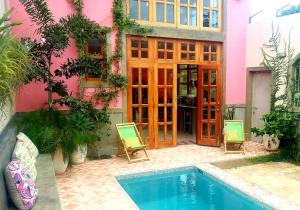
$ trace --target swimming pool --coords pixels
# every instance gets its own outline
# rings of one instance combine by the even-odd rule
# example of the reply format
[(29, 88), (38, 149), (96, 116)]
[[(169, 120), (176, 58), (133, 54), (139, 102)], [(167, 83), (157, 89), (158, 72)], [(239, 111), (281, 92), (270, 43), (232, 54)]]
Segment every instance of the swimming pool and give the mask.
[(141, 210), (222, 210), (249, 210), (274, 209), (259, 202), (223, 183), (195, 167), (185, 167), (181, 168), (168, 170), (128, 175), (118, 176), (117, 179), (120, 184)]

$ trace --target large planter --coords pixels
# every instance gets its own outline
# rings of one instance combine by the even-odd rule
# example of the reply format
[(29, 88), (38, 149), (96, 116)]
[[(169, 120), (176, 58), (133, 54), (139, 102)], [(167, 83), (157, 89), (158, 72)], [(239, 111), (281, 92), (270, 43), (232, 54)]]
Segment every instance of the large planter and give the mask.
[(85, 145), (79, 145), (76, 150), (72, 153), (71, 158), (72, 163), (76, 165), (84, 163), (87, 155), (87, 144), (83, 144)]
[(274, 135), (270, 135), (267, 134), (263, 135), (263, 145), (265, 146), (266, 150), (270, 151), (274, 151), (278, 150), (279, 144), (280, 144), (280, 140), (276, 137)]
[(58, 147), (57, 148), (52, 156), (53, 163), (55, 172), (57, 174), (61, 174), (65, 172), (67, 168), (69, 161), (69, 159), (65, 160), (63, 159), (63, 155), (61, 147), (60, 146)]

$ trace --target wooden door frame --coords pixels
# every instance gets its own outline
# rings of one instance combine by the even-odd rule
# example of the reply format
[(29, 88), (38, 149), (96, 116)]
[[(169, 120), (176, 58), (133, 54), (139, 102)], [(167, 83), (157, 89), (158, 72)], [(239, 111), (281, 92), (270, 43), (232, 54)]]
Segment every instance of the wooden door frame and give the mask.
[(149, 137), (149, 143), (148, 147), (150, 148), (154, 148), (155, 146), (153, 141), (150, 140), (154, 138), (153, 123), (153, 117), (149, 117), (154, 115), (153, 114), (153, 81), (153, 67), (152, 63), (144, 62), (127, 62), (127, 76), (128, 80), (127, 95), (127, 118), (128, 122), (132, 122), (133, 121), (132, 116), (132, 87), (131, 83), (132, 79), (131, 69), (134, 68), (148, 68), (148, 130), (149, 134), (148, 139)]
[[(212, 68), (213, 67), (218, 69), (217, 78), (217, 104), (219, 120), (216, 119), (216, 132), (219, 132), (217, 136), (217, 143), (213, 145), (208, 143), (203, 145), (219, 146), (221, 138), (221, 131), (222, 113), (221, 109), (222, 103), (222, 68), (222, 44), (218, 42), (203, 41), (197, 40), (188, 40), (167, 38), (155, 37), (149, 37), (145, 38), (138, 36), (130, 35), (126, 37), (127, 48), (126, 46), (127, 73), (128, 77), (132, 78), (129, 71), (133, 66), (139, 68), (144, 66), (149, 69), (148, 96), (148, 108), (149, 112), (148, 116), (149, 130), (149, 148), (159, 148), (169, 146), (176, 146), (177, 140), (177, 66), (179, 64), (187, 64), (198, 65), (198, 82), (200, 75), (202, 78), (202, 73), (201, 68), (203, 67)], [(157, 71), (157, 66), (166, 66), (164, 65), (173, 66), (174, 73), (173, 82), (175, 86), (173, 86), (173, 100), (175, 101), (175, 105), (173, 105), (173, 125), (175, 129), (173, 127), (173, 139), (172, 143), (159, 146), (158, 143), (158, 126), (154, 119), (157, 113), (154, 113), (154, 95), (156, 84), (153, 82), (159, 82), (154, 77), (154, 71)], [(142, 40), (148, 40), (148, 58), (142, 58), (140, 52), (138, 57), (131, 57), (131, 39)], [(158, 59), (157, 50), (158, 41), (171, 42), (173, 43), (173, 59)], [(181, 43), (195, 43), (195, 60), (187, 60), (181, 59)], [(203, 48), (205, 43), (210, 44), (215, 44), (217, 48), (217, 61), (208, 60), (204, 60)], [(132, 121), (132, 90), (129, 84), (127, 91), (127, 117), (128, 121)], [(196, 126), (197, 143), (199, 144), (201, 136), (199, 131), (201, 123), (197, 120)], [(198, 95), (197, 114), (197, 118), (201, 117), (198, 106), (202, 108), (202, 103), (199, 103), (200, 98)], [(200, 94), (201, 89), (198, 88), (197, 94)]]
[[(221, 134), (222, 111), (221, 106), (222, 108), (222, 70), (221, 65), (217, 64), (203, 64), (198, 66), (198, 75), (197, 96), (197, 130), (196, 134), (197, 138), (197, 144), (201, 145), (210, 146), (220, 146), (221, 138), (222, 132)], [(206, 69), (217, 69), (216, 87), (217, 87), (216, 103), (215, 104), (216, 109), (215, 132), (216, 138), (214, 139), (208, 138), (210, 139), (203, 139), (201, 134), (202, 132), (201, 122), (202, 118), (202, 98), (203, 100), (202, 93), (202, 77), (203, 69)]]
[[(153, 89), (154, 93), (154, 100), (153, 105), (154, 109), (153, 113), (154, 127), (154, 136), (155, 148), (160, 148), (176, 146), (177, 142), (177, 64), (175, 63), (154, 63), (154, 77), (153, 79), (154, 85)], [(168, 68), (168, 67), (173, 69), (173, 78), (172, 105), (172, 138), (173, 136), (172, 142), (168, 141), (159, 142), (158, 135), (158, 83), (158, 71), (159, 67)], [(166, 126), (166, 122), (164, 122), (164, 126)]]

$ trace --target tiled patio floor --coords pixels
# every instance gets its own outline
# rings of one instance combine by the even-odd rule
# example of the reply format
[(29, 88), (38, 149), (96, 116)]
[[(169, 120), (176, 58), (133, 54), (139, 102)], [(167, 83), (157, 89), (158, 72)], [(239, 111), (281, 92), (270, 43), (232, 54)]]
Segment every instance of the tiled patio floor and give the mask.
[(270, 162), (266, 163), (234, 168), (226, 170), (228, 172), (236, 176), (241, 178), (247, 182), (257, 186), (268, 191), (273, 192), (273, 194), (292, 202), (296, 203), (300, 208), (300, 167), (290, 163), (282, 162)]
[(126, 157), (115, 157), (111, 159), (103, 160), (97, 160), (87, 161), (86, 163), (73, 167), (72, 170), (62, 175), (57, 175), (57, 183), (63, 210), (122, 210), (131, 210), (136, 209), (134, 205), (114, 179), (114, 176), (122, 174), (178, 167), (196, 165), (200, 163), (240, 158), (250, 157), (267, 154), (262, 145), (252, 142), (247, 142), (247, 150), (246, 155), (240, 154), (224, 154), (223, 148), (206, 147), (195, 145), (182, 145), (172, 148), (153, 150), (149, 150), (150, 161), (128, 164)]

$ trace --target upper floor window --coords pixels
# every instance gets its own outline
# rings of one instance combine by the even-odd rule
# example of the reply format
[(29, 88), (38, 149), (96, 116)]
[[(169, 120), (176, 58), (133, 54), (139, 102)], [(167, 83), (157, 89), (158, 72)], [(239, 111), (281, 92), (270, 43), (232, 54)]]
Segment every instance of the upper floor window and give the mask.
[(294, 73), (295, 89), (294, 88), (295, 92), (294, 104), (296, 107), (300, 107), (300, 59), (295, 63), (294, 68)]
[(162, 26), (168, 26), (180, 28), (195, 29), (205, 29), (219, 31), (221, 24), (221, 0), (127, 0), (127, 13), (131, 19), (137, 20), (139, 22), (143, 24), (155, 25)]
[(186, 25), (193, 26), (197, 26), (197, 0), (180, 0), (180, 25)]
[(129, 15), (131, 19), (147, 21), (149, 20), (149, 0), (129, 0)]
[(203, 0), (203, 27), (210, 28), (219, 28), (219, 0)]
[(167, 23), (174, 24), (175, 22), (175, 0), (156, 0), (156, 6), (155, 4), (156, 10), (156, 14), (155, 18), (156, 22), (161, 23)]

